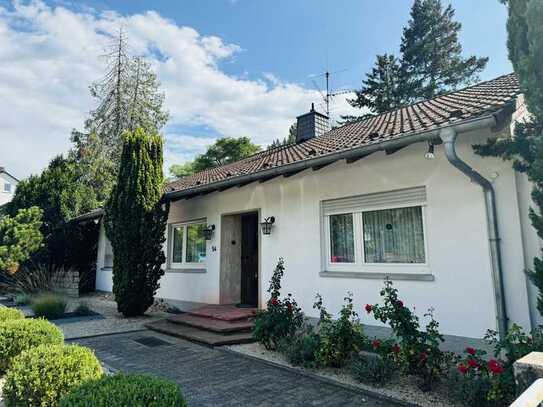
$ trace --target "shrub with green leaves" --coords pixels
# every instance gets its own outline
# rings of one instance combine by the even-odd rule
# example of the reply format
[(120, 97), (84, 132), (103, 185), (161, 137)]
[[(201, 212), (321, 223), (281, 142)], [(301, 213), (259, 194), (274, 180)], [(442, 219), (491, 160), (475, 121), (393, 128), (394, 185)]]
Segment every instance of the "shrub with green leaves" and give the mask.
[(25, 314), (21, 311), (15, 308), (11, 308), (0, 306), (0, 323), (6, 321), (14, 320), (23, 319), (25, 318)]
[(318, 327), (318, 331), (320, 338), (320, 345), (317, 354), (317, 360), (321, 366), (341, 367), (351, 358), (352, 354), (361, 350), (365, 340), (361, 325), (358, 319), (358, 315), (353, 308), (353, 302), (352, 295), (350, 292), (344, 299), (344, 303), (340, 312), (339, 318), (334, 320), (324, 307), (322, 297), (317, 293), (314, 308), (319, 310), (320, 316)]
[(141, 374), (118, 374), (111, 376), (106, 376), (98, 380), (88, 382), (73, 390), (61, 400), (59, 407), (123, 407), (127, 406), (134, 407), (183, 407), (188, 406), (182, 394), (178, 385), (160, 378)]
[(0, 323), (0, 371), (4, 371), (9, 368), (14, 358), (22, 352), (42, 344), (49, 345), (62, 344), (64, 339), (62, 331), (57, 327), (49, 322), (41, 319), (18, 319)]
[(424, 330), (421, 329), (419, 319), (403, 302), (399, 297), (397, 289), (393, 287), (393, 282), (386, 278), (385, 285), (380, 294), (383, 299), (383, 304), (367, 304), (365, 308), (368, 314), (373, 314), (375, 319), (388, 324), (392, 329), (401, 346), (401, 352), (399, 356), (407, 373), (419, 376), (421, 380), (419, 387), (424, 391), (428, 391), (443, 375), (448, 366), (450, 355), (441, 351), (439, 346), (445, 340), (439, 330), (439, 323), (433, 318), (433, 309), (429, 309), (425, 315), (429, 320)]
[(16, 357), (6, 375), (3, 391), (4, 401), (7, 407), (25, 406), (30, 407), (56, 407), (63, 396), (88, 381), (98, 379), (103, 375), (102, 368), (98, 360), (90, 349), (77, 345), (69, 345), (60, 344), (56, 345), (41, 345), (25, 351)]
[(66, 310), (67, 304), (63, 298), (58, 295), (51, 293), (46, 293), (34, 297), (31, 303), (31, 308), (36, 316), (45, 318), (50, 320), (55, 319), (61, 318), (64, 314)]
[(295, 334), (284, 338), (279, 342), (278, 350), (285, 355), (288, 361), (295, 366), (302, 366), (306, 368), (313, 368), (318, 366), (317, 355), (320, 345), (320, 336), (316, 333), (311, 325), (307, 325), (306, 327)]
[(367, 383), (379, 386), (382, 386), (388, 383), (393, 377), (396, 370), (395, 365), (389, 360), (378, 355), (368, 356), (360, 355), (353, 359), (352, 368), (352, 372), (355, 379), (363, 383)]
[(267, 303), (267, 309), (257, 313), (254, 320), (253, 337), (268, 349), (276, 349), (281, 341), (285, 338), (293, 335), (304, 325), (304, 316), (299, 306), (290, 293), (285, 299), (280, 299), (281, 280), (285, 272), (284, 259), (280, 258), (271, 279), (268, 291), (271, 295)]

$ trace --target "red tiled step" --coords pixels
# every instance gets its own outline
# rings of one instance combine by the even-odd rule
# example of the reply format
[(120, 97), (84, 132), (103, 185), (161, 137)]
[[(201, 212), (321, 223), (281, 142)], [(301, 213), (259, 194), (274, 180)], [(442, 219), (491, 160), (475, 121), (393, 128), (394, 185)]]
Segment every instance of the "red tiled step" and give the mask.
[(176, 324), (190, 326), (204, 330), (220, 333), (229, 334), (233, 333), (250, 332), (253, 326), (253, 322), (246, 319), (242, 320), (228, 321), (212, 318), (198, 316), (187, 313), (177, 315), (167, 318), (168, 322)]
[(250, 332), (229, 334), (227, 335), (204, 330), (190, 326), (177, 324), (169, 322), (166, 320), (161, 320), (146, 324), (146, 328), (165, 334), (170, 335), (191, 341), (200, 343), (211, 346), (219, 346), (253, 342), (254, 340)]
[(219, 320), (227, 321), (231, 321), (242, 320), (253, 317), (256, 313), (256, 308), (239, 308), (233, 305), (207, 305), (207, 306), (189, 311), (188, 314), (195, 316), (206, 318), (211, 318)]

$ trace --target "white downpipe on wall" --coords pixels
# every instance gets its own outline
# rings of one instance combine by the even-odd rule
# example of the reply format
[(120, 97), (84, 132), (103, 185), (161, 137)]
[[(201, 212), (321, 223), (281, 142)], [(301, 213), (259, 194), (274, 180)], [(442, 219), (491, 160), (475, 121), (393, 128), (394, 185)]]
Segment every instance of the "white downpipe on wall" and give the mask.
[(500, 338), (504, 338), (507, 331), (508, 325), (507, 309), (505, 299), (505, 293), (503, 280), (502, 258), (500, 244), (500, 238), (498, 225), (495, 192), (492, 183), (485, 178), (457, 156), (455, 146), (458, 130), (466, 131), (478, 129), (484, 127), (492, 127), (497, 123), (493, 116), (484, 121), (474, 123), (474, 128), (470, 129), (450, 127), (442, 129), (440, 133), (440, 137), (444, 144), (445, 153), (448, 160), (452, 165), (482, 187), (484, 193), (489, 239), (492, 271), (498, 331)]

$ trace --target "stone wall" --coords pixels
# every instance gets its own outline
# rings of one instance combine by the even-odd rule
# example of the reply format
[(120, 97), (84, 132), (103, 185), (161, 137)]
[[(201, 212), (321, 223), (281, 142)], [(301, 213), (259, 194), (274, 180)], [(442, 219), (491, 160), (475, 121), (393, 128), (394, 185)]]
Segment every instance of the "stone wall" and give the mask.
[(79, 272), (74, 270), (70, 270), (62, 273), (55, 277), (54, 287), (56, 291), (72, 297), (79, 297), (79, 289), (80, 279)]

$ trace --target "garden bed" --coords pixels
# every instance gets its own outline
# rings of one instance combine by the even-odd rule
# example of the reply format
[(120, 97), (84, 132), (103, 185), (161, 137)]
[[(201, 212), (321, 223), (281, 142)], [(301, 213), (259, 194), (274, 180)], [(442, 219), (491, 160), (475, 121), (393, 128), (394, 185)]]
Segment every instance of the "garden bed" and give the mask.
[(284, 355), (278, 352), (266, 350), (263, 345), (256, 343), (234, 345), (225, 347), (232, 351), (248, 356), (260, 359), (273, 364), (296, 370), (302, 373), (313, 375), (332, 380), (341, 384), (358, 388), (369, 392), (381, 394), (381, 395), (408, 403), (423, 407), (460, 407), (460, 405), (452, 402), (445, 397), (446, 389), (444, 385), (438, 386), (433, 392), (423, 392), (417, 386), (413, 377), (408, 377), (402, 376), (393, 380), (382, 387), (377, 387), (357, 382), (352, 376), (348, 367), (341, 369), (334, 369), (330, 368), (322, 369), (311, 369), (294, 366), (287, 361)]

